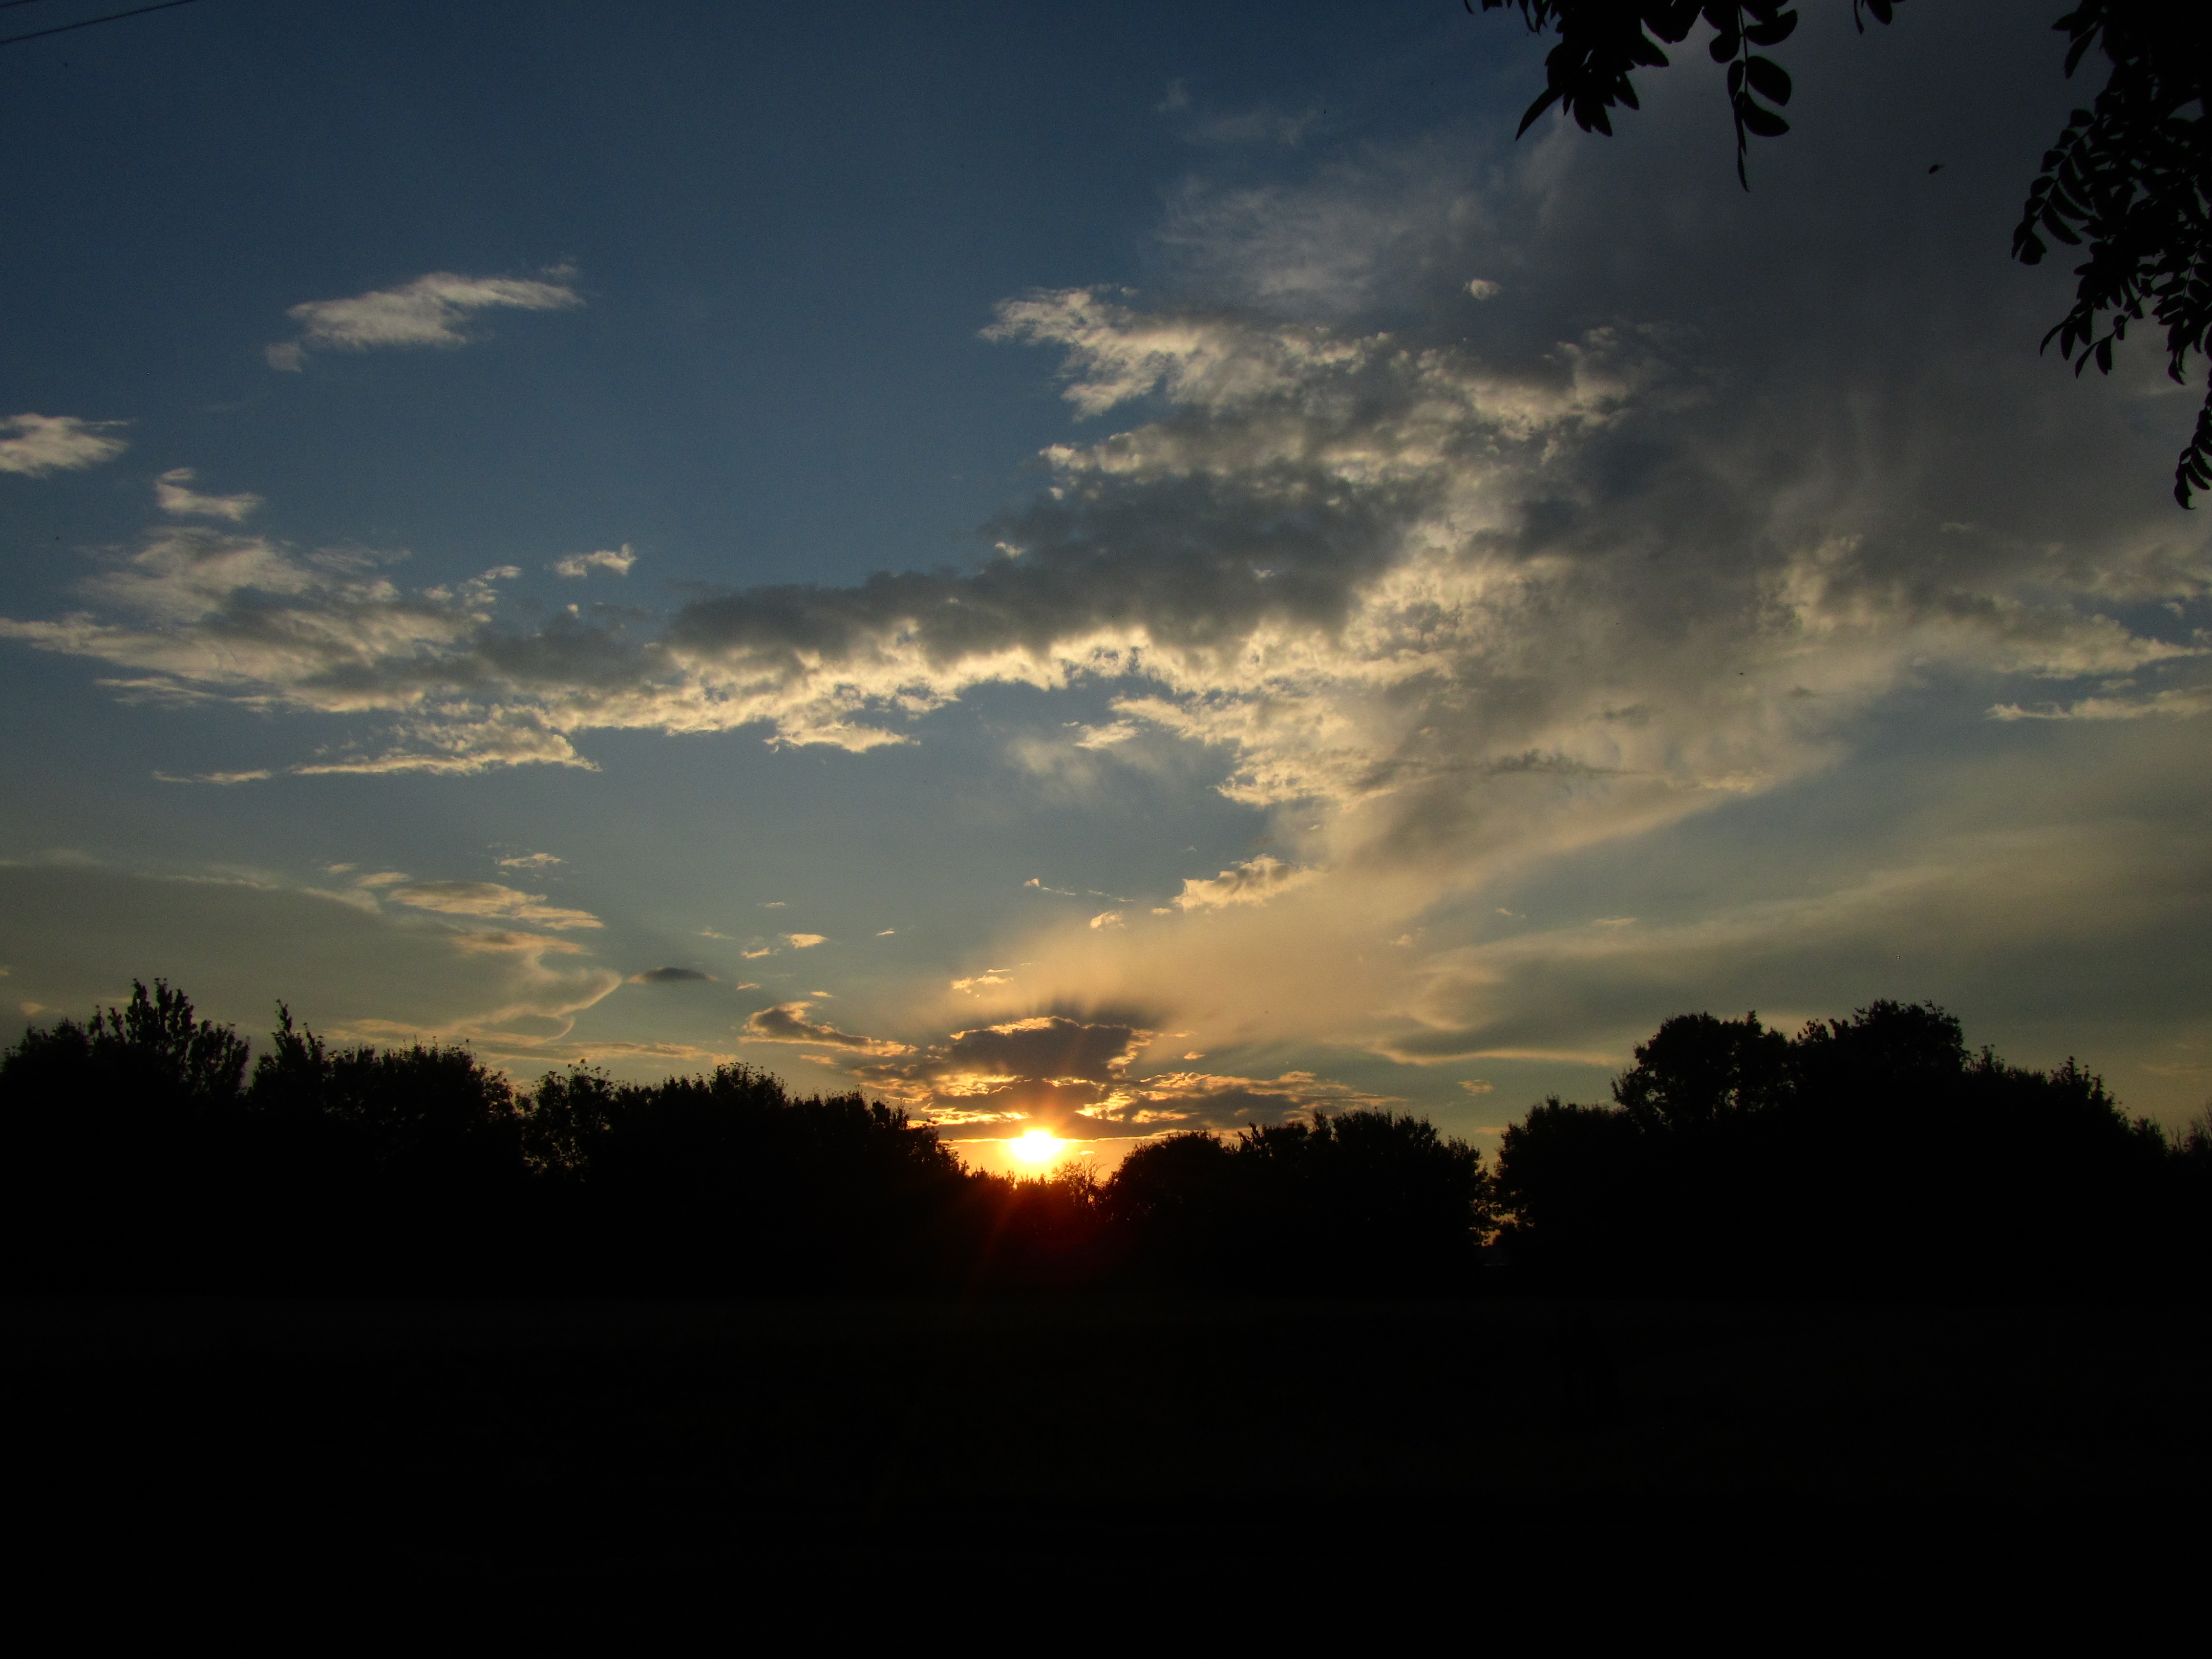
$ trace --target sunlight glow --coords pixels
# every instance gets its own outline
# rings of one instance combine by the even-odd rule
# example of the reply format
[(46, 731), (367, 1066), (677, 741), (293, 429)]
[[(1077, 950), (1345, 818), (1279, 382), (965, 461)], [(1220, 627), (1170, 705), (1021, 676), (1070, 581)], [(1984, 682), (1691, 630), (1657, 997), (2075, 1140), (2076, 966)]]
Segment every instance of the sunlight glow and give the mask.
[(1062, 1150), (1064, 1144), (1060, 1138), (1047, 1130), (1038, 1129), (1028, 1132), (1007, 1143), (1011, 1156), (1025, 1163), (1040, 1165), (1050, 1161)]

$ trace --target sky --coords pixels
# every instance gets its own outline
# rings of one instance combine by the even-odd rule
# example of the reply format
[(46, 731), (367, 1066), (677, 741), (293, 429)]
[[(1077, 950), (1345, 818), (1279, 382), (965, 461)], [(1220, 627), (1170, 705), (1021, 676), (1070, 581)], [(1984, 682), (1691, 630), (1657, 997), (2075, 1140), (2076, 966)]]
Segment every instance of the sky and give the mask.
[(2008, 233), (2043, 148), (2087, 94), (2039, 9), (1916, 5), (1860, 36), (1842, 0), (1806, 0), (1788, 137), (1756, 144), (1742, 191), (1719, 80), (1695, 35), (1606, 140), (1548, 114), (1516, 141), (1545, 44), (1450, 1), (1070, 8), (205, 1), (0, 51), (0, 1005), (26, 1024), (85, 1015), (158, 975), (252, 1034), (277, 1003), (337, 1041), (460, 1041), (521, 1081), (579, 1062), (641, 1079), (742, 1060), (808, 1091), (860, 1089), (939, 1124), (979, 1162), (1039, 1126), (1107, 1161), (1142, 1136), (1375, 1105), (1418, 1112), (1482, 1146), (1546, 1094), (1595, 1101), (1662, 1018), (1700, 1009), (1791, 1028), (1884, 998), (1938, 1002), (2015, 1063), (2093, 1066), (2130, 1109), (2178, 1124), (2211, 1097), (2212, 519), (2173, 505), (2170, 471), (2197, 410), (2148, 342), (2081, 380), (2037, 345), (2070, 297), (2065, 262), (2011, 264)]

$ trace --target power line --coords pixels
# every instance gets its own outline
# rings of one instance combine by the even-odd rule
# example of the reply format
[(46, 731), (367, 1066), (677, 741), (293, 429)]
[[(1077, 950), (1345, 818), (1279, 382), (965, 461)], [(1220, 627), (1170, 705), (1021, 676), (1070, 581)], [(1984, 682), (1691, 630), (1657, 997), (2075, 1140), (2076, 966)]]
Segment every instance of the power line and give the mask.
[[(0, 39), (1, 46), (71, 31), (194, 3), (194, 0), (159, 0), (159, 3), (143, 6), (132, 9)], [(5, 5), (28, 3), (30, 0), (3, 0)]]

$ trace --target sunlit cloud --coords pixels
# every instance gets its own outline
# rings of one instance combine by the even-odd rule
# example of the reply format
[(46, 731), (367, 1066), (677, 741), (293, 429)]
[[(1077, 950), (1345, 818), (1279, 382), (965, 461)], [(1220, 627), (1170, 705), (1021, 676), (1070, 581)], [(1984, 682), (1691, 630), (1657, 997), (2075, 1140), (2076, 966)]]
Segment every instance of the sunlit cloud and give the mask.
[(155, 483), (156, 500), (161, 510), (171, 515), (216, 518), (233, 522), (241, 522), (264, 504), (261, 496), (249, 493), (216, 495), (200, 493), (190, 488), (198, 475), (191, 467), (178, 467), (161, 474)]
[(1158, 1032), (1132, 1022), (1042, 1014), (951, 1032), (943, 1040), (896, 1059), (851, 1066), (854, 1074), (921, 1115), (951, 1130), (1035, 1121), (1079, 1139), (1144, 1136), (1192, 1128), (1227, 1128), (1281, 1121), (1322, 1110), (1388, 1104), (1393, 1099), (1298, 1070), (1267, 1080), (1184, 1070), (1136, 1076), (1133, 1064)]
[(1207, 879), (1185, 878), (1181, 893), (1171, 902), (1175, 908), (1188, 911), (1263, 902), (1304, 880), (1310, 879), (1316, 872), (1294, 868), (1269, 855), (1262, 854)]
[(109, 421), (88, 421), (73, 416), (52, 416), (29, 412), (0, 418), (0, 472), (37, 477), (58, 471), (82, 470), (113, 459), (129, 447), (126, 441), (111, 434), (125, 422)]
[(911, 1052), (907, 1045), (896, 1041), (848, 1033), (830, 1024), (808, 1019), (811, 1004), (802, 1000), (775, 1006), (750, 1014), (743, 1026), (744, 1039), (753, 1042), (825, 1046), (870, 1055), (896, 1056)]
[(290, 307), (288, 314), (302, 327), (297, 338), (268, 346), (265, 356), (272, 368), (300, 371), (308, 353), (319, 350), (356, 352), (398, 348), (456, 348), (471, 342), (467, 325), (478, 313), (503, 308), (537, 311), (572, 308), (584, 302), (567, 281), (572, 274), (565, 270), (549, 273), (553, 281), (471, 276), (434, 271), (393, 289), (374, 290), (345, 299), (303, 302)]
[(617, 575), (627, 575), (635, 562), (636, 556), (629, 544), (623, 543), (618, 551), (603, 550), (586, 554), (568, 556), (556, 561), (549, 568), (556, 574), (565, 578), (583, 579), (595, 569), (606, 570)]
[[(558, 929), (601, 927), (601, 921), (586, 911), (545, 904), (544, 895), (532, 895), (495, 883), (466, 881), (408, 881), (375, 883), (385, 897), (413, 908), (454, 915), (507, 920)], [(369, 878), (356, 884), (371, 885)]]
[(578, 941), (543, 933), (468, 925), (473, 920), (375, 903), (377, 887), (323, 890), (274, 876), (210, 870), (154, 875), (84, 858), (0, 865), (0, 881), (15, 938), (35, 944), (42, 964), (33, 989), (46, 1005), (78, 1011), (112, 993), (112, 961), (158, 960), (212, 1017), (238, 1020), (254, 1031), (280, 995), (327, 1038), (345, 1042), (453, 1041), (521, 1052), (563, 1039), (581, 1015), (620, 985)]

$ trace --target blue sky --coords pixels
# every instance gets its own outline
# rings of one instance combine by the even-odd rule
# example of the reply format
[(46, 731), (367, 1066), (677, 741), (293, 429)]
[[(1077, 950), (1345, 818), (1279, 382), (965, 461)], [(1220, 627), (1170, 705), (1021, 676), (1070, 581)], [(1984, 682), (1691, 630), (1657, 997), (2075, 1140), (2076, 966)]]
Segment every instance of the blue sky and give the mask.
[(335, 1036), (463, 1039), (523, 1077), (582, 1058), (637, 1076), (742, 1057), (811, 1088), (866, 1086), (975, 1137), (1044, 1123), (1097, 1140), (1386, 1099), (1487, 1133), (1548, 1091), (1590, 1099), (1662, 1017), (1701, 1006), (1794, 1023), (1886, 995), (1941, 1000), (2015, 1060), (2095, 1065), (2130, 1105), (2178, 1120), (2212, 1092), (2204, 944), (2208, 545), (2165, 483), (2195, 408), (2145, 350), (2083, 383), (2034, 351), (2067, 280), (2004, 258), (2019, 195), (2072, 101), (2042, 21), (1928, 6), (1859, 39), (1843, 5), (1807, 7), (1791, 137), (1759, 148), (1738, 191), (1724, 107), (1695, 41), (1610, 142), (1546, 121), (1513, 142), (1541, 56), (1513, 23), (1442, 4), (838, 10), (713, 5), (203, 3), (0, 52), (10, 178), (0, 198), (0, 510), (6, 724), (0, 943), (9, 1003), (45, 1020), (161, 974), (252, 1030), (279, 996)]

